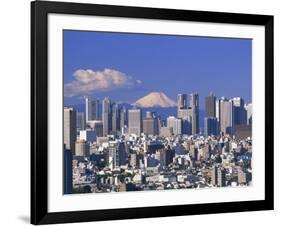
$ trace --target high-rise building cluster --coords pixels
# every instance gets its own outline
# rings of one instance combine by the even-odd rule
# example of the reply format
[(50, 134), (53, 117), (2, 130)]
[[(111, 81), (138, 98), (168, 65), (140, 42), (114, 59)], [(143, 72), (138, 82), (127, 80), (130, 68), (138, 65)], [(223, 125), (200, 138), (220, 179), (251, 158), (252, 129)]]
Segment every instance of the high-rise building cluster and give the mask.
[[(85, 97), (85, 111), (79, 112), (73, 107), (64, 107), (64, 162), (65, 176), (64, 180), (65, 188), (65, 193), (100, 192), (167, 189), (176, 188), (186, 188), (236, 186), (248, 185), (251, 181), (251, 155), (252, 151), (251, 140), (252, 104), (245, 104), (242, 97), (236, 97), (229, 99), (224, 97), (217, 99), (213, 93), (205, 98), (204, 116), (199, 107), (199, 96), (197, 92), (190, 94), (178, 94), (176, 115), (171, 115), (164, 119), (156, 112), (123, 104), (116, 103), (107, 97), (100, 101), (91, 97)], [(199, 120), (203, 117), (204, 125), (201, 129)], [(72, 165), (72, 174), (68, 173)]]

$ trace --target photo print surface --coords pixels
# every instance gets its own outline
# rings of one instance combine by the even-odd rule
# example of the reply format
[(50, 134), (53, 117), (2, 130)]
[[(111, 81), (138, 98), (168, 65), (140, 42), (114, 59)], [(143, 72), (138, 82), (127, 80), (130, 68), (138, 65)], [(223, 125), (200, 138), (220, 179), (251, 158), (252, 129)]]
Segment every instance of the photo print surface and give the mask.
[(178, 35), (167, 35), (63, 30), (63, 73), (64, 85), (63, 128), (64, 194), (91, 193), (111, 193), (118, 192), (178, 189), (195, 189), (252, 186), (252, 39), (202, 37)]

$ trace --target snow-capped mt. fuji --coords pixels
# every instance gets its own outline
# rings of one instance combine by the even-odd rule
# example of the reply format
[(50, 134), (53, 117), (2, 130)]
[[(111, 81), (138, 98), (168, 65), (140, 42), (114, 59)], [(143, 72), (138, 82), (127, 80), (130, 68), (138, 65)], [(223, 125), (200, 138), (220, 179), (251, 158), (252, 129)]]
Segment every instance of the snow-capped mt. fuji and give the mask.
[(162, 92), (152, 92), (147, 95), (137, 100), (134, 104), (139, 107), (145, 108), (156, 107), (161, 107), (165, 108), (169, 107), (173, 107), (177, 106), (177, 104), (165, 94)]

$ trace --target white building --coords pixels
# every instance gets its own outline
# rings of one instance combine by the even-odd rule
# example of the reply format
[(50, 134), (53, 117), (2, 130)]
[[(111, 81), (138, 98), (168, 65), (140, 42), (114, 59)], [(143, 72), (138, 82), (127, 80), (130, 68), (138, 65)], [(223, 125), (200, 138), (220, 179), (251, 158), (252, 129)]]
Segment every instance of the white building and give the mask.
[(85, 100), (85, 104), (86, 110), (85, 115), (86, 113), (86, 124), (89, 121), (94, 120), (98, 120), (99, 118), (99, 101), (97, 100), (92, 100), (92, 98), (90, 97), (86, 97)]
[(132, 109), (128, 110), (128, 120), (129, 134), (135, 134), (139, 136), (141, 134), (142, 130), (142, 118), (141, 109)]
[(248, 103), (250, 104), (245, 104), (245, 109), (247, 113), (247, 125), (251, 125), (252, 123), (252, 103)]
[(84, 140), (88, 142), (92, 142), (91, 143), (96, 141), (97, 137), (96, 132), (93, 130), (81, 130), (80, 133), (80, 140)]
[(64, 140), (65, 148), (71, 150), (73, 154), (75, 154), (75, 150), (76, 132), (76, 112), (74, 108), (64, 107)]
[(234, 111), (233, 104), (231, 100), (228, 100), (224, 98), (223, 97), (220, 101), (220, 131), (224, 133), (225, 134), (233, 134), (234, 130), (234, 116), (233, 118)]
[(100, 120), (96, 120), (92, 121), (88, 121), (87, 126), (93, 130), (95, 131), (97, 137), (102, 137), (103, 135), (103, 122)]
[(169, 116), (167, 119), (167, 126), (168, 128), (172, 128), (174, 136), (175, 135), (183, 134), (182, 133), (182, 120), (177, 118), (173, 116)]
[(89, 143), (84, 140), (77, 140), (75, 143), (75, 155), (80, 156), (89, 156), (90, 154), (90, 148)]

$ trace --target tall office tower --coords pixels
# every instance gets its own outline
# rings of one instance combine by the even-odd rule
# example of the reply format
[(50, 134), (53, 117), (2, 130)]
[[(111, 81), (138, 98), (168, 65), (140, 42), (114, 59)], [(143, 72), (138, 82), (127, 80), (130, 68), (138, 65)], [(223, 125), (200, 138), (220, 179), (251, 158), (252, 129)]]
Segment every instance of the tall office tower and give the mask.
[(187, 116), (187, 110), (188, 106), (187, 103), (188, 105), (187, 100), (187, 94), (178, 94), (178, 101), (177, 116), (179, 118), (186, 118)]
[(112, 115), (111, 113), (112, 117), (112, 131), (115, 135), (119, 130), (120, 132), (120, 110), (118, 104), (114, 104), (116, 103), (112, 104)]
[(190, 107), (194, 107), (194, 106), (199, 108), (199, 97), (198, 93), (194, 93), (190, 94)]
[(195, 117), (194, 112), (195, 112), (193, 108), (189, 107), (185, 108), (187, 109), (178, 109), (177, 113), (177, 117), (181, 119), (182, 119), (182, 134), (186, 134), (191, 135), (192, 133), (192, 117)]
[(127, 164), (126, 163), (127, 157), (126, 146), (124, 142), (120, 142), (112, 141), (109, 143), (108, 151), (109, 149), (108, 156), (108, 160), (109, 168), (112, 169), (118, 168), (119, 166)]
[(85, 109), (86, 119), (86, 123), (88, 123), (88, 121), (99, 120), (99, 100), (92, 100), (92, 98), (90, 97), (86, 97), (85, 100)]
[(75, 146), (76, 154), (74, 155), (81, 156), (89, 156), (90, 154), (90, 146), (88, 142), (84, 140), (78, 140), (75, 142)]
[(205, 117), (204, 122), (204, 132), (206, 136), (215, 135), (215, 136), (218, 135), (218, 122), (216, 117)]
[(178, 94), (178, 110), (183, 109), (187, 109), (187, 94)]
[(74, 108), (70, 107), (64, 107), (64, 140), (65, 148), (71, 150), (74, 156), (75, 154), (75, 150), (76, 132), (77, 132), (76, 127), (76, 112)]
[(182, 134), (184, 134), (191, 135), (192, 133), (192, 126), (191, 121), (192, 123), (191, 117), (192, 116), (185, 118), (182, 119)]
[(97, 100), (93, 100), (92, 103), (92, 120), (100, 120), (100, 104), (99, 100), (95, 99)]
[(210, 95), (206, 97), (205, 98), (205, 117), (216, 117), (216, 97), (212, 94), (214, 93), (210, 93)]
[(77, 112), (76, 115), (76, 121), (77, 131), (79, 132), (81, 130), (85, 130), (86, 127), (85, 116), (84, 112)]
[(64, 183), (64, 194), (70, 194), (72, 193), (73, 185), (72, 165), (72, 151), (67, 149), (64, 149), (64, 166), (63, 164), (64, 169), (64, 173), (63, 177)]
[(191, 133), (192, 135), (197, 134), (198, 134), (199, 130), (199, 114), (197, 109), (195, 108), (197, 107), (195, 107), (187, 109), (189, 110), (188, 113), (188, 117), (191, 123)]
[(158, 129), (157, 133), (159, 136), (161, 128), (163, 124), (163, 120), (160, 119), (162, 118), (158, 115), (156, 116), (157, 120), (157, 122), (158, 126), (157, 124)]
[(173, 134), (175, 135), (179, 135), (182, 134), (182, 120), (174, 117), (175, 116), (169, 116), (167, 119), (167, 127), (172, 129), (173, 130)]
[(160, 132), (159, 131), (158, 127), (159, 121), (154, 112), (148, 112), (150, 111), (146, 112), (146, 118), (143, 119), (143, 133), (149, 135), (156, 135)]
[(190, 115), (191, 117), (191, 112), (192, 108), (188, 107), (187, 109), (179, 109), (177, 112), (177, 117), (183, 119), (187, 119)]
[(103, 135), (104, 137), (110, 134), (112, 125), (111, 108), (111, 102), (109, 98), (107, 97), (103, 99), (102, 106), (102, 112), (103, 128)]
[(218, 124), (218, 132), (219, 134), (221, 130), (220, 126), (220, 122), (221, 114), (220, 116), (221, 108), (221, 99), (217, 99), (219, 100), (216, 100), (215, 106), (216, 110), (215, 117), (217, 118)]
[(212, 170), (211, 173), (211, 183), (215, 186), (222, 187), (226, 186), (226, 170), (224, 168), (215, 166)]
[(125, 128), (126, 125), (127, 127), (127, 111), (125, 107), (123, 107), (120, 111), (120, 129)]
[(191, 107), (193, 111), (192, 112), (192, 134), (198, 134), (199, 132), (199, 95), (196, 93), (192, 93), (194, 94), (190, 94), (190, 109)]
[(86, 123), (91, 120), (92, 109), (91, 98), (92, 97), (86, 97), (85, 100), (85, 109), (86, 119)]
[(90, 121), (89, 120), (88, 125), (90, 128), (91, 129), (95, 131), (97, 137), (103, 137), (103, 122), (100, 120), (96, 120), (94, 121)]
[(231, 100), (227, 100), (226, 98), (222, 98), (220, 101), (220, 131), (224, 133), (225, 134), (232, 134), (234, 133), (234, 129), (233, 108), (233, 104)]
[(245, 107), (246, 112), (247, 116), (247, 125), (251, 125), (252, 123), (252, 103), (248, 103), (250, 104), (246, 104)]
[(244, 100), (240, 97), (235, 97), (232, 99), (234, 111), (234, 124), (237, 125), (245, 125), (247, 122), (247, 113), (244, 107)]
[(141, 109), (131, 109), (129, 110), (128, 111), (128, 123), (129, 133), (131, 134), (135, 134), (139, 136), (141, 134), (142, 130), (142, 114)]

